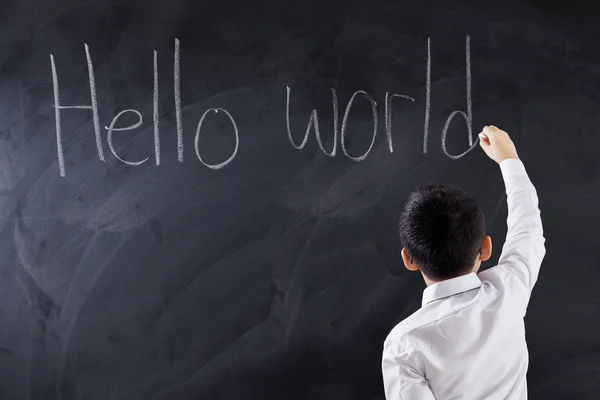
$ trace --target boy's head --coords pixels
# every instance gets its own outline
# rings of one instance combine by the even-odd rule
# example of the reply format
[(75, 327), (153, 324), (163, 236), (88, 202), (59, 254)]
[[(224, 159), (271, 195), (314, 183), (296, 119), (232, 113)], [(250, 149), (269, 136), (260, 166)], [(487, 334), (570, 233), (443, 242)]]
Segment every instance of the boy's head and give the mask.
[(400, 233), (403, 246), (402, 255), (405, 266), (410, 270), (420, 270), (428, 285), (479, 270), (481, 262), (490, 258), (492, 249), (490, 237), (485, 235), (485, 220), (482, 212), (476, 201), (460, 189), (442, 185), (428, 185), (411, 194), (400, 219)]

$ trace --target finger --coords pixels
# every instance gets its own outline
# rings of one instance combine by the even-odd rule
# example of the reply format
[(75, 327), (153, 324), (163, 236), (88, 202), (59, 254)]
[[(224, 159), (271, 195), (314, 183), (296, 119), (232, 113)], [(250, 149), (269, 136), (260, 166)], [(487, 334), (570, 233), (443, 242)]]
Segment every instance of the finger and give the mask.
[(488, 136), (483, 132), (478, 135), (478, 136), (480, 140), (480, 144), (482, 147), (486, 147), (490, 145), (490, 142)]
[(489, 140), (489, 136), (487, 135), (491, 132), (490, 131), (488, 126), (484, 126), (484, 127), (479, 135), (480, 138), (482, 139), (486, 138), (485, 139)]
[(487, 138), (489, 143), (490, 142), (493, 141), (494, 137), (496, 136), (498, 131), (497, 131), (491, 126), (485, 126), (482, 132)]

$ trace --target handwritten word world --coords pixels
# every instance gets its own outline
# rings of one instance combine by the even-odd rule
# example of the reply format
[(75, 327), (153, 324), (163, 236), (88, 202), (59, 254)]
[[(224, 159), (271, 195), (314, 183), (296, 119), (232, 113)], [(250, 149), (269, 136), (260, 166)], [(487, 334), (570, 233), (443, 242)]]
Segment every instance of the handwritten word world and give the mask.
[[(313, 109), (309, 117), (307, 127), (303, 138), (299, 144), (293, 136), (290, 124), (291, 89), (288, 85), (286, 100), (286, 125), (288, 138), (293, 147), (300, 150), (305, 147), (313, 130), (322, 153), (334, 158), (338, 152), (338, 145), (345, 156), (354, 161), (359, 162), (367, 158), (373, 147), (378, 129), (378, 104), (366, 91), (358, 90), (353, 94), (346, 105), (340, 126), (339, 119), (339, 104), (336, 89), (331, 89), (333, 116), (333, 143), (330, 150), (325, 149), (321, 135), (317, 110)], [(238, 153), (240, 142), (240, 132), (233, 115), (223, 108), (209, 108), (201, 116), (196, 128), (194, 147), (197, 158), (207, 167), (215, 170), (223, 168), (233, 161)], [(62, 139), (61, 122), (63, 110), (70, 109), (84, 110), (92, 114), (93, 125), (98, 156), (100, 160), (106, 162), (99, 112), (94, 69), (89, 47), (85, 44), (91, 104), (75, 105), (65, 105), (61, 103), (58, 73), (54, 56), (50, 54), (53, 84), (56, 131), (57, 154), (60, 176), (66, 177)], [(441, 142), (442, 151), (451, 159), (459, 159), (468, 153), (478, 143), (473, 143), (472, 128), (471, 74), (470, 59), (470, 37), (466, 36), (466, 111), (453, 111), (447, 118), (442, 131)], [(202, 159), (199, 144), (199, 140), (203, 124), (208, 117), (220, 112), (224, 113), (229, 119), (235, 138), (235, 146), (231, 155), (225, 160), (217, 164), (209, 164)], [(347, 124), (353, 105), (361, 97), (371, 105), (373, 126), (371, 145), (361, 156), (353, 156), (348, 153), (346, 146)], [(129, 166), (138, 166), (148, 161), (150, 157), (137, 161), (124, 160), (117, 152), (113, 143), (114, 132), (135, 130), (143, 125), (143, 114), (135, 109), (124, 109), (116, 114), (109, 124), (103, 128), (107, 131), (106, 140), (110, 151), (115, 158)], [(183, 163), (184, 157), (180, 68), (180, 41), (175, 39), (173, 85), (177, 140), (178, 161)], [(448, 129), (455, 116), (463, 117), (467, 126), (469, 149), (458, 155), (450, 155), (445, 147)], [(161, 162), (159, 118), (158, 55), (154, 50), (153, 105), (154, 160), (157, 167)], [(430, 123), (431, 101), (431, 40), (427, 39), (427, 52), (425, 94), (425, 106), (423, 132), (423, 154), (427, 153)], [(383, 103), (385, 119), (384, 123), (387, 142), (390, 153), (394, 151), (392, 137), (392, 103), (394, 99), (415, 102), (414, 98), (404, 94), (386, 92)], [(128, 126), (122, 126), (118, 124), (119, 119), (127, 114), (134, 114), (138, 122)]]

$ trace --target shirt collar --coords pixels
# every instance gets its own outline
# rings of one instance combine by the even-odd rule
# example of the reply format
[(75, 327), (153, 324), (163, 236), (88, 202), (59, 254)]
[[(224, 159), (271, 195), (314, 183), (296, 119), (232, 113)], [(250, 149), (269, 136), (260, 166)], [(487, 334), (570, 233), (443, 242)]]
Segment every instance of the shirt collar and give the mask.
[(483, 284), (475, 272), (438, 282), (426, 288), (423, 293), (422, 306), (424, 306), (432, 301), (447, 297), (480, 287)]

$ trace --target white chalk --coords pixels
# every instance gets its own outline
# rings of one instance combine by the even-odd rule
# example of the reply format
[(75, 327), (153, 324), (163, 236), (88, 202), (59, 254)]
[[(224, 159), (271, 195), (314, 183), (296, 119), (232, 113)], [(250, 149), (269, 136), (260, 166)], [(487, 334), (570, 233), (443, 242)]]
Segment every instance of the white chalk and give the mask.
[(175, 38), (174, 72), (174, 94), (176, 118), (177, 134), (178, 162), (183, 162), (183, 148), (184, 150), (183, 139), (182, 112), (181, 105), (181, 93), (180, 60), (180, 41)]
[(290, 99), (291, 87), (286, 86), (287, 93), (286, 98), (286, 123), (288, 138), (293, 146), (297, 149), (302, 150), (306, 145), (310, 135), (311, 128), (314, 128), (316, 138), (319, 146), (323, 153), (330, 157), (335, 157), (337, 152), (338, 134), (338, 101), (335, 89), (331, 88), (333, 107), (333, 143), (331, 152), (328, 152), (324, 147), (321, 137), (319, 126), (318, 114), (316, 109), (313, 109), (310, 115), (303, 141), (298, 146), (294, 141), (291, 131), (290, 116)]
[(393, 153), (392, 136), (392, 120), (391, 109), (392, 99), (395, 97), (399, 97), (410, 100), (414, 103), (415, 99), (409, 96), (401, 94), (391, 93), (390, 97), (390, 92), (386, 92), (385, 97), (385, 124), (386, 134), (388, 142), (388, 145), (390, 153)]
[[(239, 133), (237, 125), (233, 117), (227, 110), (220, 108), (212, 108), (205, 111), (205, 112), (201, 117), (197, 127), (194, 144), (196, 154), (199, 160), (206, 166), (210, 168), (215, 170), (220, 169), (228, 165), (236, 156), (238, 152), (239, 144)], [(199, 142), (200, 132), (204, 121), (206, 117), (212, 110), (216, 113), (223, 111), (229, 118), (231, 123), (234, 130), (235, 140), (235, 148), (231, 156), (225, 161), (219, 164), (207, 164), (202, 158), (200, 154), (199, 147)]]
[(158, 51), (154, 50), (154, 68), (153, 91), (153, 118), (154, 138), (155, 156), (156, 166), (160, 165), (160, 148), (159, 125), (159, 98), (158, 75), (158, 69), (157, 52)]
[[(122, 162), (128, 165), (133, 166), (138, 166), (146, 162), (150, 158), (148, 157), (143, 160), (139, 161), (128, 161), (123, 159), (117, 154), (113, 144), (113, 135), (114, 131), (121, 131), (132, 130), (141, 127), (143, 123), (143, 119), (142, 115), (138, 110), (132, 109), (127, 109), (118, 113), (112, 120), (109, 126), (105, 127), (108, 132), (107, 139), (110, 150), (115, 157)], [(115, 124), (121, 116), (126, 113), (133, 113), (137, 115), (139, 119), (137, 123), (132, 125), (120, 128), (115, 128)]]
[[(378, 121), (377, 105), (375, 101), (367, 92), (362, 90), (357, 90), (352, 96), (347, 104), (341, 127), (340, 141), (342, 150), (345, 155), (352, 160), (358, 162), (362, 161), (367, 158), (368, 155), (372, 149), (376, 138)], [(359, 94), (363, 96), (367, 101), (369, 101), (372, 107), (373, 121), (373, 131), (372, 140), (370, 145), (366, 152), (361, 156), (357, 157), (351, 156), (347, 151), (345, 144), (345, 140), (346, 128), (349, 116), (350, 111), (355, 97)]]
[(426, 94), (425, 101), (426, 99), (425, 112), (424, 133), (423, 140), (423, 154), (427, 153), (428, 140), (430, 120), (431, 102), (431, 41), (428, 37), (427, 46), (427, 58), (426, 81)]
[[(474, 148), (477, 143), (473, 144), (472, 131), (472, 110), (471, 87), (471, 77), (470, 54), (470, 36), (467, 35), (465, 48), (466, 58), (466, 86), (467, 108), (467, 112), (456, 110), (458, 111), (453, 111), (447, 119), (443, 129), (441, 138), (442, 150), (445, 155), (454, 160), (458, 160), (464, 156)], [(458, 155), (453, 155), (449, 154), (446, 148), (446, 140), (449, 126), (455, 115), (459, 115), (463, 117), (466, 123), (469, 147), (466, 151)]]

